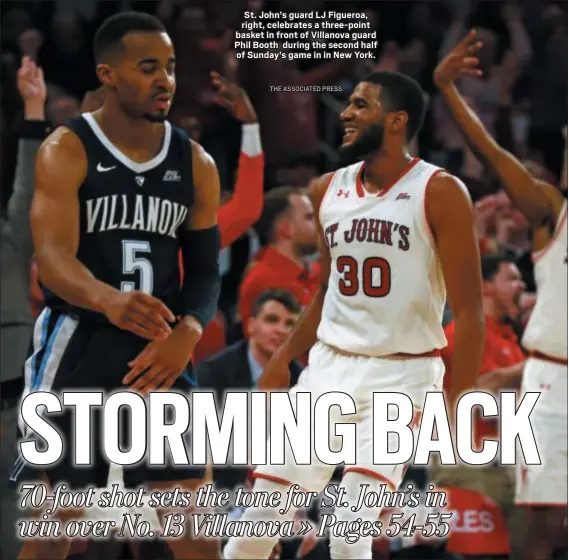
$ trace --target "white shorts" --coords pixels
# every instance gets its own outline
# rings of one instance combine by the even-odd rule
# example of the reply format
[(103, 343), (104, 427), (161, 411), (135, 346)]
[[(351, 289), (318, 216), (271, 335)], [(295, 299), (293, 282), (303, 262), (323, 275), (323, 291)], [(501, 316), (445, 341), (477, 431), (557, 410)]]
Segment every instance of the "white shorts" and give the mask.
[(537, 392), (541, 393), (531, 414), (530, 418), (541, 462), (541, 465), (526, 465), (522, 456), (516, 466), (516, 503), (520, 505), (567, 505), (567, 417), (567, 380), (568, 366), (533, 358), (527, 361), (523, 374), (522, 393)]
[[(357, 414), (340, 416), (339, 406), (330, 410), (331, 433), (329, 442), (331, 451), (339, 449), (340, 442), (333, 429), (334, 422), (356, 424), (356, 465), (347, 465), (344, 472), (354, 471), (377, 478), (388, 486), (390, 491), (394, 491), (399, 487), (407, 465), (373, 465), (373, 420), (372, 409), (374, 392), (405, 393), (412, 400), (418, 418), (423, 407), (427, 392), (442, 391), (444, 364), (440, 357), (429, 357), (398, 360), (366, 357), (343, 356), (322, 343), (317, 343), (310, 352), (308, 366), (301, 375), (297, 385), (288, 392), (293, 398), (297, 392), (311, 392), (313, 404), (321, 394), (332, 392), (342, 392), (350, 395), (355, 402)], [(320, 461), (312, 448), (310, 465), (297, 465), (289, 444), (287, 441), (284, 465), (263, 465), (256, 468), (255, 477), (290, 484), (297, 484), (305, 491), (320, 492), (330, 480), (337, 465), (329, 465)], [(412, 422), (415, 433), (418, 429), (418, 422)], [(388, 439), (388, 446), (394, 445)], [(393, 433), (396, 443), (397, 435)]]

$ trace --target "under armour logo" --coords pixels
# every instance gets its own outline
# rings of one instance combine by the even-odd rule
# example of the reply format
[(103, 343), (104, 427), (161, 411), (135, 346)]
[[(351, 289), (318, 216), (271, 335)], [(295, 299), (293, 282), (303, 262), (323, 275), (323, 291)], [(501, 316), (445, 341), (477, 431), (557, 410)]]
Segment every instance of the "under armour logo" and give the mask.
[(541, 383), (540, 385), (540, 389), (545, 390), (551, 390), (551, 385), (549, 384)]
[(407, 193), (399, 193), (395, 200), (407, 200), (411, 198), (409, 194)]
[(145, 179), (143, 176), (137, 175), (136, 177), (135, 175), (135, 180), (139, 187), (143, 186)]
[(350, 193), (349, 191), (344, 191), (343, 189), (339, 189), (337, 193), (337, 197), (341, 197), (342, 196), (346, 198), (348, 198)]

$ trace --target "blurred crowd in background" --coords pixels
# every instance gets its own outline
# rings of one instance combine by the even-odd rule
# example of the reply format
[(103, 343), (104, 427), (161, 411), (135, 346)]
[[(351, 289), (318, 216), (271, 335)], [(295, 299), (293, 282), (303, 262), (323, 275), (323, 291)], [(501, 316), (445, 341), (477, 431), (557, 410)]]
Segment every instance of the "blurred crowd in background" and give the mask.
[[(488, 259), (485, 280), (493, 281), (503, 257), (516, 266), (522, 276), (504, 280), (505, 297), (514, 298), (516, 310), (508, 315), (508, 327), (519, 337), (535, 302), (531, 255), (531, 233), (525, 218), (513, 206), (498, 184), (465, 144), (434, 88), (431, 75), (438, 60), (459, 42), (469, 28), (476, 27), (484, 44), (480, 57), (483, 79), (464, 78), (458, 87), (500, 144), (526, 163), (536, 176), (567, 189), (562, 176), (567, 116), (567, 3), (542, 0), (496, 1), (467, 0), (326, 2), (322, 0), (158, 0), (154, 1), (32, 0), (1, 2), (1, 195), (3, 216), (11, 196), (18, 159), (18, 141), (23, 119), (23, 100), (18, 88), (17, 72), (25, 55), (43, 68), (47, 90), (46, 117), (54, 128), (80, 113), (85, 94), (98, 88), (91, 47), (93, 34), (105, 18), (119, 11), (130, 9), (151, 13), (161, 19), (172, 37), (177, 55), (177, 93), (170, 118), (213, 156), (219, 169), (225, 204), (232, 199), (238, 175), (242, 123), (216, 103), (210, 72), (215, 70), (247, 92), (259, 120), (264, 156), (264, 201), (260, 190), (251, 188), (249, 206), (256, 209), (248, 230), (222, 250), (220, 265), (224, 277), (220, 309), (197, 352), (198, 376), (212, 386), (253, 386), (265, 361), (284, 339), (318, 285), (315, 220), (304, 190), (317, 175), (335, 168), (342, 129), (338, 116), (358, 81), (374, 69), (406, 72), (420, 82), (430, 101), (424, 127), (411, 148), (412, 153), (446, 169), (464, 179), (474, 201), (482, 255), (500, 255), (494, 263)], [(379, 37), (375, 61), (356, 59), (328, 60), (236, 59), (233, 31), (241, 29), (244, 10), (323, 11), (363, 11)], [(270, 85), (340, 85), (335, 93), (271, 92)], [(33, 314), (37, 314), (42, 305), (36, 282), (32, 279)], [(243, 378), (237, 369), (240, 360), (226, 360), (234, 350), (250, 373)], [(435, 557), (422, 550), (417, 558)]]
[[(338, 116), (357, 81), (374, 69), (399, 70), (416, 78), (432, 100), (425, 124), (413, 149), (418, 155), (463, 177), (476, 201), (500, 188), (468, 149), (434, 91), (431, 74), (437, 60), (452, 48), (469, 28), (476, 26), (484, 43), (480, 64), (487, 76), (481, 80), (464, 80), (461, 90), (502, 145), (527, 161), (545, 178), (558, 185), (560, 178), (564, 145), (562, 129), (567, 120), (567, 3), (523, 0), (516, 3), (462, 0), (421, 1), (325, 2), (321, 0), (285, 0), (263, 4), (262, 0), (231, 0), (83, 1), (61, 0), (51, 1), (2, 1), (1, 78), (2, 204), (9, 199), (15, 167), (18, 123), (22, 116), (22, 103), (16, 87), (16, 73), (22, 55), (28, 55), (43, 68), (48, 85), (47, 116), (55, 127), (79, 112), (84, 92), (98, 88), (91, 48), (93, 33), (105, 18), (119, 10), (134, 9), (153, 13), (165, 23), (177, 50), (177, 92), (171, 118), (212, 154), (219, 168), (224, 191), (232, 192), (239, 149), (240, 125), (215, 103), (209, 72), (215, 70), (244, 87), (251, 98), (259, 119), (266, 163), (265, 191), (279, 185), (305, 187), (315, 175), (334, 168), (337, 148), (342, 132)], [(234, 46), (234, 31), (241, 28), (244, 10), (279, 10), (306, 11), (324, 9), (364, 11), (378, 35), (376, 60), (286, 61), (236, 59)], [(511, 209), (504, 197), (494, 197), (479, 205), (479, 228), (485, 251), (500, 244), (523, 256), (529, 246), (528, 229), (520, 214)], [(237, 301), (237, 286), (252, 248), (243, 240), (230, 252), (235, 253), (224, 288), (223, 310), (231, 314)], [(269, 85), (341, 85), (341, 92), (320, 95), (309, 92), (271, 92)], [(530, 262), (524, 263), (524, 280), (532, 287)]]

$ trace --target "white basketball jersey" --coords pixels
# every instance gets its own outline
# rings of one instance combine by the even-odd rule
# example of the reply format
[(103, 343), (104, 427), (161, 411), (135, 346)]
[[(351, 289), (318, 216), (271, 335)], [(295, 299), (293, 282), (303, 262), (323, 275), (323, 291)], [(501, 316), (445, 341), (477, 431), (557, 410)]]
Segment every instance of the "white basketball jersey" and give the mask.
[(567, 228), (567, 202), (565, 202), (552, 238), (546, 247), (533, 255), (534, 265), (534, 273), (537, 289), (537, 300), (524, 334), (522, 342), (524, 347), (529, 350), (539, 352), (551, 357), (563, 359), (567, 359), (567, 307), (568, 303), (567, 292), (567, 255), (568, 251)]
[(446, 338), (441, 325), (446, 295), (444, 281), (433, 238), (425, 216), (424, 203), (425, 192), (430, 178), (441, 169), (419, 159), (413, 159), (396, 183), (376, 195), (364, 190), (361, 179), (363, 162), (336, 171), (322, 202), (319, 215), (331, 255), (331, 273), (317, 336), (322, 342), (348, 352), (379, 357), (399, 353), (419, 354), (446, 347)]

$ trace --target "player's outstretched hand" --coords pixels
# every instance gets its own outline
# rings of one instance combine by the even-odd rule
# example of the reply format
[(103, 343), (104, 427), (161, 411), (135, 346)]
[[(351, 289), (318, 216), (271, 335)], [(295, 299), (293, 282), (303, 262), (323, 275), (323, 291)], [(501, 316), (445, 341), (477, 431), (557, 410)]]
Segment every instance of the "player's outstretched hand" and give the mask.
[(104, 302), (104, 313), (112, 324), (120, 328), (131, 332), (143, 338), (151, 340), (164, 340), (171, 334), (172, 330), (168, 322), (175, 322), (175, 316), (162, 301), (150, 295), (140, 291), (123, 292), (117, 291)]
[(210, 75), (213, 84), (217, 91), (217, 95), (215, 100), (217, 104), (225, 108), (237, 119), (243, 123), (247, 124), (256, 123), (258, 119), (256, 113), (248, 96), (245, 90), (235, 83), (231, 82), (219, 74), (218, 72), (212, 71)]
[(193, 343), (189, 341), (185, 332), (179, 328), (175, 328), (170, 336), (166, 340), (150, 342), (146, 347), (137, 357), (127, 364), (131, 368), (123, 380), (123, 384), (131, 385), (130, 389), (144, 396), (153, 391), (163, 391), (169, 389), (184, 370), (189, 362), (197, 339)]
[(439, 63), (434, 72), (433, 77), (435, 85), (440, 89), (447, 87), (462, 76), (467, 75), (479, 77), (482, 76), (482, 71), (477, 67), (479, 60), (475, 55), (482, 47), (482, 42), (476, 40), (476, 31), (472, 29), (465, 38)]
[[(22, 57), (22, 63), (17, 75), (17, 86), (20, 94), (24, 102), (26, 113), (33, 109), (36, 109), (43, 114), (47, 95), (46, 84), (44, 78), (43, 70), (28, 56)], [(27, 114), (25, 118), (29, 118)]]
[(269, 361), (265, 367), (261, 376), (257, 384), (257, 389), (264, 391), (275, 391), (283, 389), (288, 389), (290, 386), (290, 377), (289, 364), (284, 360), (282, 360), (276, 353)]

